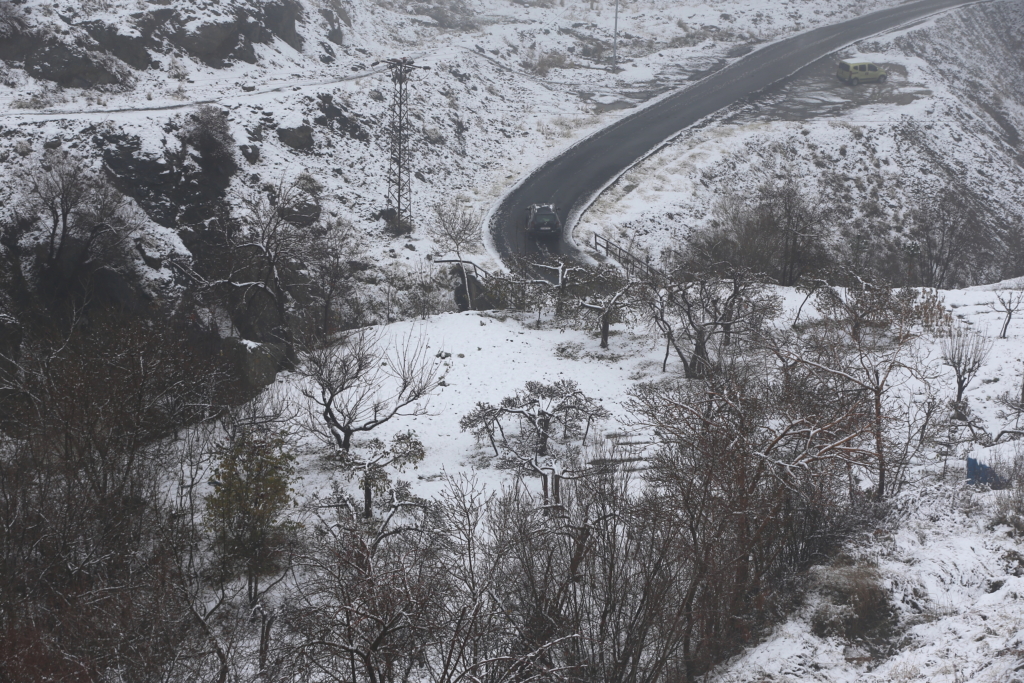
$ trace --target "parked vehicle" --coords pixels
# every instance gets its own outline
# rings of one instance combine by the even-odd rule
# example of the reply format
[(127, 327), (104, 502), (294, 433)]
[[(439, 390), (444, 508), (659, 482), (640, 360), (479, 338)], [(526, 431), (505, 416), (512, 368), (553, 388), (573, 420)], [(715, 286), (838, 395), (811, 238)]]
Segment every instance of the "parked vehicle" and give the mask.
[(527, 207), (526, 234), (539, 239), (557, 239), (561, 237), (562, 225), (556, 211), (556, 207), (550, 204), (533, 204)]
[(839, 63), (837, 74), (838, 79), (851, 85), (855, 86), (861, 83), (870, 82), (884, 83), (887, 79), (887, 72), (883, 69), (872, 63), (868, 62), (853, 62), (843, 61)]

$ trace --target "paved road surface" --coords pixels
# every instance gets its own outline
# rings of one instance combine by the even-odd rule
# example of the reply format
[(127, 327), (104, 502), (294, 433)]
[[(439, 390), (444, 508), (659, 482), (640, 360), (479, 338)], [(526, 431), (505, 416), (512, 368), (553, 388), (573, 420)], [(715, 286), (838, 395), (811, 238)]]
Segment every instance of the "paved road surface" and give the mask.
[(840, 23), (815, 29), (772, 44), (754, 52), (687, 88), (608, 127), (546, 163), (507, 196), (492, 215), (490, 227), (501, 256), (536, 253), (542, 249), (555, 253), (572, 254), (574, 247), (564, 242), (546, 245), (541, 248), (523, 234), (527, 206), (534, 203), (552, 203), (559, 207), (561, 216), (574, 220), (609, 182), (671, 136), (728, 105), (750, 96), (797, 71), (802, 67), (853, 42), (944, 10), (973, 3), (978, 0), (919, 0)]

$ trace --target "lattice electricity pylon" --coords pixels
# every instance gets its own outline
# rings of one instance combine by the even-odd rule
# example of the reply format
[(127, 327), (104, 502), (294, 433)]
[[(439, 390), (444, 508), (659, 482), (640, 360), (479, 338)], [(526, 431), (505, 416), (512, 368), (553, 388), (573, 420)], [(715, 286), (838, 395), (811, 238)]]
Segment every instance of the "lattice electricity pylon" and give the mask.
[(387, 64), (394, 86), (387, 132), (389, 155), (389, 164), (387, 176), (387, 207), (389, 216), (396, 230), (405, 231), (408, 225), (407, 218), (411, 208), (411, 177), (412, 173), (409, 116), (409, 97), (408, 84), (414, 69), (429, 69), (429, 67), (414, 65), (413, 60), (408, 58), (382, 60), (378, 63)]

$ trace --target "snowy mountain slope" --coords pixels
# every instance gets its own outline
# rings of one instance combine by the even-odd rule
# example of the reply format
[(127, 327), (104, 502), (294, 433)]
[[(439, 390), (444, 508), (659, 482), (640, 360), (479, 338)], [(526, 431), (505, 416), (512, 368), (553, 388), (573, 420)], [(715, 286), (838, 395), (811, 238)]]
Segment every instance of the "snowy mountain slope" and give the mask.
[[(579, 243), (593, 231), (657, 256), (666, 248), (677, 248), (687, 235), (704, 231), (714, 224), (721, 197), (728, 195), (750, 196), (760, 184), (786, 177), (794, 179), (808, 195), (844, 206), (843, 229), (855, 231), (875, 226), (897, 238), (919, 197), (943, 192), (951, 183), (961, 184), (1003, 225), (1019, 225), (1023, 215), (1019, 198), (1024, 179), (1019, 133), (1021, 102), (1019, 43), (1024, 32), (1020, 3), (1008, 2), (968, 8), (860, 44), (839, 56), (877, 62), (890, 70), (889, 83), (852, 89), (834, 78), (834, 59), (822, 60), (758, 102), (723, 113), (715, 124), (689, 132), (664, 150), (630, 171), (595, 204), (577, 227)], [(998, 271), (978, 274), (978, 282), (1010, 276)]]
[(856, 563), (876, 568), (900, 617), (894, 655), (884, 660), (869, 656), (864, 649), (835, 637), (816, 637), (812, 623), (821, 597), (812, 594), (806, 606), (759, 645), (721, 667), (707, 680), (725, 683), (756, 681), (901, 682), (905, 681), (1009, 683), (1020, 679), (1024, 660), (1024, 583), (1021, 578), (1020, 546), (1016, 531), (1006, 525), (991, 526), (1002, 492), (977, 491), (960, 483), (962, 465), (956, 464), (941, 478), (941, 464), (932, 468), (897, 502), (899, 523), (851, 544)]
[[(391, 4), (386, 2), (330, 2), (146, 3), (117, 1), (65, 5), (32, 1), (5, 5), (17, 14), (9, 34), (36, 38), (7, 41), (0, 98), (0, 171), (13, 179), (50, 144), (96, 160), (114, 134), (127, 154), (156, 160), (181, 146), (175, 130), (197, 101), (230, 108), (232, 132), (238, 144), (259, 147), (258, 158), (250, 163), (238, 155), (241, 170), (230, 182), (231, 193), (309, 172), (325, 185), (326, 209), (351, 221), (371, 235), (382, 258), (390, 252), (375, 215), (383, 206), (386, 159), (380, 129), (386, 119), (390, 82), (373, 61), (405, 53), (432, 67), (413, 84), (417, 180), (412, 191), (420, 213), (437, 198), (460, 194), (481, 210), (493, 202), (514, 179), (593, 127), (607, 124), (629, 107), (720, 64), (749, 44), (881, 7), (892, 2), (796, 2), (779, 5), (753, 0), (708, 4), (684, 2), (639, 2), (623, 5), (619, 20), (622, 72), (608, 73), (614, 18), (608, 4), (575, 1), (554, 6), (528, 6), (504, 2)], [(57, 67), (88, 63), (114, 75), (88, 89), (72, 87)], [(33, 44), (61, 45), (68, 58), (46, 70)], [(311, 127), (294, 149), (274, 130)], [(21, 190), (16, 181), (0, 189), (0, 201), (9, 208)], [(323, 124), (323, 96), (339, 110)]]

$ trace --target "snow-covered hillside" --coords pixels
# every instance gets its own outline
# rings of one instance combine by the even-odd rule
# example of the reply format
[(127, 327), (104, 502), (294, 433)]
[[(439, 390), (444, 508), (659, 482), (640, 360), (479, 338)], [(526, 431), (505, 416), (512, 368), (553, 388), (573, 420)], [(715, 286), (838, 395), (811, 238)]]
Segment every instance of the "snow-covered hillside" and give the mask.
[[(718, 683), (808, 682), (1007, 683), (1020, 679), (1024, 658), (1024, 526), (1012, 511), (1020, 491), (966, 485), (964, 479), (966, 454), (997, 467), (1005, 475), (1023, 456), (1015, 442), (989, 448), (976, 445), (951, 456), (932, 451), (913, 463), (905, 489), (892, 501), (892, 510), (884, 522), (853, 537), (830, 564), (813, 567), (803, 579), (810, 592), (794, 612), (764, 635), (764, 641), (718, 668), (706, 680)], [(378, 433), (382, 439), (412, 428), (423, 440), (428, 452), (424, 461), (398, 477), (410, 481), (413, 492), (431, 498), (445, 485), (441, 475), (467, 474), (493, 492), (509, 481), (510, 473), (490, 465), (486, 447), (460, 428), (458, 421), (480, 402), (495, 402), (518, 391), (528, 381), (550, 383), (573, 378), (585, 394), (599, 400), (612, 417), (599, 425), (601, 434), (614, 435), (628, 428), (627, 394), (637, 383), (678, 376), (676, 362), (662, 374), (663, 340), (639, 327), (617, 326), (609, 349), (600, 349), (595, 333), (554, 328), (547, 319), (539, 329), (534, 317), (467, 312), (389, 326), (387, 335), (400, 340), (411, 332), (429, 340), (430, 349), (447, 352), (445, 384), (430, 401), (428, 414), (395, 420)], [(1018, 395), (1024, 378), (1024, 323), (1012, 320), (1006, 339), (996, 339), (1004, 315), (993, 309), (997, 294), (1019, 285), (1017, 281), (982, 288), (937, 292), (953, 320), (983, 333), (992, 343), (989, 357), (965, 395), (981, 426), (993, 433), (1014, 424), (999, 416), (997, 397), (1005, 393)], [(885, 626), (865, 639), (821, 631), (830, 611), (847, 609), (855, 587), (877, 585), (884, 598), (878, 620)], [(955, 390), (951, 371), (940, 362), (939, 338), (925, 332), (922, 351), (936, 398), (945, 403)], [(334, 481), (315, 460), (306, 460), (301, 488), (306, 496), (328, 494)], [(776, 289), (784, 304), (776, 325), (785, 327), (792, 321), (806, 294), (787, 288)], [(303, 380), (289, 375), (279, 380), (287, 392), (296, 392)], [(810, 305), (801, 315), (814, 317)], [(528, 484), (540, 495), (535, 479)]]
[[(157, 4), (118, 1), (63, 5), (32, 0), (6, 4), (0, 94), (0, 172), (13, 179), (47, 147), (67, 149), (100, 163), (121, 152), (143, 159), (158, 159), (181, 146), (175, 131), (200, 101), (227, 108), (235, 141), (248, 147), (229, 189), (232, 193), (310, 173), (325, 185), (325, 206), (372, 236), (380, 258), (393, 258), (380, 221), (372, 218), (384, 206), (386, 154), (383, 132), (391, 92), (387, 75), (375, 60), (408, 55), (432, 70), (418, 74), (412, 89), (416, 152), (413, 200), (421, 223), (426, 208), (440, 197), (461, 196), (481, 211), (491, 205), (518, 177), (588, 131), (608, 123), (638, 103), (683, 84), (761, 42), (892, 4), (894, 0), (828, 2), (812, 0), (779, 4), (748, 0), (715, 3), (644, 1), (623, 3), (619, 19), (620, 70), (609, 71), (614, 20), (612, 3), (575, 0), (558, 3), (514, 3), (497, 0), (396, 4), (385, 2), (270, 2), (194, 3), (171, 0)], [(0, 202), (9, 208), (22, 188), (15, 181), (0, 188)], [(154, 249), (182, 250), (154, 239)], [(399, 260), (422, 258), (423, 251)]]
[[(964, 188), (998, 225), (1019, 226), (1024, 215), (1019, 200), (1024, 184), (1020, 130), (1024, 123), (1024, 89), (1019, 46), (1024, 30), (1020, 3), (1006, 2), (970, 7), (859, 43), (836, 57), (877, 62), (890, 72), (887, 84), (850, 87), (835, 79), (835, 59), (825, 59), (805, 69), (790, 82), (755, 101), (722, 113), (712, 125), (683, 133), (675, 142), (628, 172), (596, 202), (577, 226), (578, 243), (593, 231), (657, 257), (667, 249), (679, 249), (684, 238), (706, 231), (722, 219), (722, 197), (752, 198), (760, 185), (790, 178), (814, 201), (836, 205), (842, 217), (835, 225), (843, 240), (878, 239), (878, 245), (860, 252), (881, 258), (883, 240), (899, 241), (922, 197), (948, 195), (952, 186)], [(976, 272), (972, 285), (1020, 273)]]
[[(367, 249), (353, 268), (360, 287), (389, 291), (431, 269), (438, 250), (426, 233), (430, 204), (451, 198), (483, 213), (524, 174), (558, 151), (642, 104), (779, 37), (893, 4), (900, 0), (638, 0), (621, 3), (618, 68), (611, 64), (614, 3), (604, 0), (436, 0), (406, 4), (384, 0), (91, 0), (74, 3), (0, 0), (0, 175), (0, 222), (15, 226), (30, 168), (39, 168), (63, 149), (112, 179), (141, 210), (132, 259), (150, 297), (174, 299), (211, 223), (244, 210), (243, 199), (300, 181), (316, 189), (317, 213), (352, 225)], [(890, 83), (852, 91), (835, 83), (831, 59), (812, 66), (791, 82), (690, 132), (624, 175), (576, 226), (579, 245), (594, 231), (656, 257), (712, 226), (722, 196), (750, 196), (763, 181), (794, 178), (808, 194), (844, 206), (849, 225), (871, 225), (896, 241), (917, 192), (941, 193), (955, 179), (1003, 225), (1018, 228), (1023, 220), (1024, 150), (1018, 131), (1024, 129), (1023, 3), (1016, 0), (969, 8), (856, 45), (841, 56), (877, 61), (890, 71)], [(757, 644), (707, 675), (716, 683), (891, 681), (1010, 683), (1024, 682), (1024, 525), (1020, 490), (996, 491), (964, 484), (964, 459), (968, 454), (1006, 474), (1024, 458), (1012, 443), (925, 452), (912, 466), (887, 520), (849, 540), (839, 555), (800, 578), (810, 590)], [(513, 479), (459, 423), (480, 402), (498, 403), (530, 382), (570, 380), (611, 414), (594, 428), (603, 449), (632, 428), (626, 402), (637, 383), (682, 376), (674, 357), (663, 373), (667, 344), (655, 327), (617, 325), (606, 350), (590, 330), (530, 312), (419, 313), (413, 319), (377, 326), (384, 340), (422, 339), (425, 358), (439, 360), (446, 374), (420, 415), (396, 418), (371, 433), (384, 441), (412, 429), (426, 454), (416, 469), (394, 474), (420, 496), (436, 495), (446, 474), (467, 473), (494, 492)], [(976, 429), (993, 435), (1010, 426), (997, 398), (1021, 395), (1024, 324), (1015, 317), (1004, 340), (995, 338), (1003, 320), (996, 297), (1022, 288), (1018, 280), (938, 293), (954, 322), (982, 333), (993, 345), (986, 363), (965, 394)], [(381, 221), (387, 164), (384, 133), (392, 84), (378, 60), (407, 55), (426, 67), (411, 85), (414, 126), (413, 233), (396, 238)], [(359, 473), (331, 463), (312, 438), (297, 447), (295, 498), (306, 504), (338, 489), (359, 496)], [(235, 166), (210, 174), (187, 132), (200, 103), (226, 110)], [(189, 319), (227, 342), (214, 355), (262, 348), (222, 310), (227, 295)], [(955, 388), (949, 369), (940, 362), (939, 339), (927, 332), (920, 348), (936, 405), (947, 406)], [(307, 379), (293, 364), (275, 380), (304, 428), (320, 416), (305, 413)], [(775, 327), (788, 331), (797, 315), (814, 316), (805, 291), (771, 286), (782, 302)], [(879, 602), (869, 639), (837, 627), (856, 608), (857, 590)], [(500, 267), (483, 237), (471, 257), (489, 268)], [(12, 325), (0, 328), (0, 351), (18, 347)], [(269, 382), (283, 364), (279, 354), (260, 377)], [(255, 613), (246, 602), (238, 622), (251, 629)], [(283, 313), (268, 338), (293, 329)], [(361, 323), (383, 323), (400, 316), (390, 310)], [(432, 310), (455, 308), (447, 289)], [(214, 650), (205, 640), (195, 651), (212, 662)], [(259, 638), (240, 635), (239, 653)], [(655, 436), (638, 432), (635, 441), (648, 446)], [(913, 395), (917, 376), (899, 388)], [(237, 667), (258, 677), (252, 661)]]

